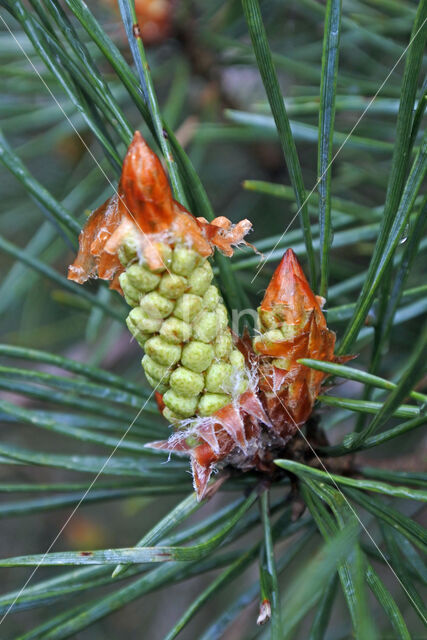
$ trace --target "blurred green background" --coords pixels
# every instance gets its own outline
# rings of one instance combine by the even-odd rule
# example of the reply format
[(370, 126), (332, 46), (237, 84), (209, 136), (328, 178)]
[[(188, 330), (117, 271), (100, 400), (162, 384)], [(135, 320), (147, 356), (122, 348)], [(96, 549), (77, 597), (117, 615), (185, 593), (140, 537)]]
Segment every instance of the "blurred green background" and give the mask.
[[(107, 141), (103, 146), (66, 90), (67, 74), (60, 79), (40, 60), (19, 21), (0, 8), (1, 100), (0, 104), (1, 152), (7, 167), (0, 166), (0, 326), (2, 343), (48, 351), (113, 372), (144, 386), (140, 362), (141, 355), (120, 318), (125, 316), (125, 302), (96, 282), (85, 285), (86, 292), (116, 313), (116, 320), (63, 282), (76, 250), (40, 195), (40, 184), (80, 222), (112, 193), (126, 145), (118, 130), (102, 122), (95, 108), (90, 116)], [(225, 215), (235, 222), (249, 217), (255, 230), (249, 238), (270, 260), (252, 283), (259, 260), (248, 249), (237, 250), (231, 262), (240, 286), (251, 307), (256, 308), (284, 249), (291, 245), (307, 271), (305, 248), (290, 181), (239, 1), (165, 1), (167, 15), (147, 41), (147, 54), (163, 115), (188, 154), (210, 198), (216, 215)], [(346, 305), (357, 301), (381, 223), (394, 145), (404, 63), (403, 59), (387, 77), (406, 47), (418, 3), (404, 0), (344, 0), (336, 104), (334, 151), (340, 151), (332, 166), (333, 243), (331, 252), (329, 294), (326, 307), (329, 326), (341, 336), (351, 313)], [(297, 147), (307, 193), (316, 185), (319, 99), (325, 4), (314, 0), (266, 0), (261, 3), (263, 17)], [(137, 498), (82, 505), (56, 545), (55, 550), (129, 546), (177, 502), (177, 495)], [(212, 578), (203, 576), (152, 594), (73, 636), (79, 640), (100, 640), (120, 637), (162, 639), (172, 624)], [(425, 266), (427, 239), (422, 238), (398, 309), (399, 324), (392, 329), (390, 348), (384, 352), (379, 375), (395, 381), (426, 317)], [(3, 557), (43, 551), (62, 525), (72, 507), (36, 509), (37, 515), (25, 512), (18, 518), (5, 506), (16, 499), (4, 494), (5, 511), (0, 536)], [(72, 21), (133, 129), (139, 129), (154, 147), (154, 141), (119, 78), (77, 21)], [(368, 464), (420, 472), (423, 460), (417, 432), (363, 456)], [(2, 413), (2, 438), (12, 445), (33, 446), (47, 452), (66, 452), (68, 440), (46, 430), (37, 430)], [(21, 483), (84, 482), (92, 478), (66, 469), (0, 464), (0, 481)], [(258, 577), (254, 566), (208, 605), (181, 634), (182, 639), (196, 639), (241, 586)], [(132, 60), (121, 18), (113, 2), (90, 1), (91, 10), (130, 64)], [(2, 396), (20, 407), (59, 410), (51, 393), (36, 385), (20, 393), (12, 389), (6, 371), (0, 374)], [(44, 620), (44, 611), (33, 608), (4, 622), (5, 637), (16, 637)], [(344, 410), (323, 408), (332, 441), (339, 441), (356, 420)], [(251, 604), (222, 637), (228, 640), (253, 637), (257, 605)], [(374, 330), (367, 325), (361, 332), (356, 348), (358, 368), (369, 368)], [(350, 638), (342, 597), (334, 605), (332, 639)], [(18, 588), (29, 574), (29, 569), (3, 571), (4, 590)], [(317, 190), (308, 201), (315, 247), (319, 244)], [(361, 398), (362, 386), (349, 380), (333, 390), (340, 396)], [(421, 622), (397, 594), (406, 616), (415, 637), (424, 637)], [(211, 514), (230, 498), (220, 493), (203, 511)], [(74, 453), (98, 451), (93, 445), (79, 441), (72, 444)], [(384, 568), (380, 574), (390, 589), (397, 592), (393, 577)], [(299, 557), (286, 572), (289, 583), (302, 561)], [(82, 87), (82, 104), (91, 104), (90, 87)], [(407, 245), (403, 237), (394, 257), (396, 265)], [(79, 398), (69, 403), (70, 415), (78, 415)], [(38, 370), (55, 374), (59, 369), (44, 363)], [(55, 570), (39, 569), (38, 579), (54, 575)], [(152, 421), (163, 434), (166, 426), (154, 415)], [(34, 2), (28, 11), (42, 24), (42, 12), (37, 19)], [(308, 621), (295, 637), (306, 638)], [(135, 411), (128, 407), (123, 410), (130, 422)], [(402, 509), (410, 516), (415, 513), (411, 503)], [(64, 35), (62, 55), (70, 49)], [(374, 103), (365, 108), (384, 82)], [(27, 264), (16, 258), (26, 252)], [(109, 144), (116, 155), (105, 151)]]

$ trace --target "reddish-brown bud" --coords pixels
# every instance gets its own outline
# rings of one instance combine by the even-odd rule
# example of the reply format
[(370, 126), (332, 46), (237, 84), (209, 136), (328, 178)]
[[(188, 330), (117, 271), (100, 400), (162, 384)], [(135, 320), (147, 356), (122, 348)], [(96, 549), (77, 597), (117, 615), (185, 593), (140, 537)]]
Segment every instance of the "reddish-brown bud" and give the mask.
[(166, 174), (157, 155), (150, 149), (137, 130), (127, 152), (123, 165), (121, 179), (116, 193), (92, 213), (79, 237), (79, 251), (76, 259), (69, 269), (69, 279), (82, 283), (93, 276), (112, 281), (112, 287), (120, 290), (117, 278), (124, 269), (118, 255), (127, 237), (131, 236), (139, 257), (145, 259), (151, 269), (157, 269), (162, 266), (163, 259), (157, 243), (162, 242), (172, 246), (180, 240), (204, 257), (211, 256), (215, 247), (228, 256), (233, 254), (232, 245), (245, 243), (243, 239), (252, 226), (248, 220), (244, 220), (235, 225), (222, 216), (209, 223), (204, 218), (196, 218), (173, 199)]
[(260, 387), (263, 392), (268, 414), (277, 432), (283, 437), (292, 435), (309, 417), (325, 374), (308, 368), (298, 363), (298, 359), (305, 358), (334, 361), (335, 334), (327, 328), (326, 321), (321, 309), (323, 299), (314, 295), (293, 251), (289, 248), (276, 270), (267, 289), (262, 303), (259, 309), (260, 333), (254, 340), (254, 347), (260, 358)]

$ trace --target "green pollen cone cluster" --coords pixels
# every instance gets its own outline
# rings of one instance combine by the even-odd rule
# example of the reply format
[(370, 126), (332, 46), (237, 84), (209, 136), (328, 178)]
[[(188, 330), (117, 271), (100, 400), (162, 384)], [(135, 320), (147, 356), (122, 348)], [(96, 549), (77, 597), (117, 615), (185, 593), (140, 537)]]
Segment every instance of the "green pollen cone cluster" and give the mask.
[(196, 416), (208, 416), (228, 404), (248, 388), (248, 376), (243, 355), (233, 344), (231, 332), (228, 326), (228, 315), (217, 287), (212, 284), (213, 274), (209, 261), (190, 248), (178, 243), (174, 248), (162, 243), (160, 249), (164, 264), (161, 269), (151, 270), (145, 262), (139, 260), (132, 237), (127, 237), (118, 254), (125, 270), (120, 276), (120, 283), (126, 300), (132, 308), (127, 319), (127, 325), (131, 333), (145, 351), (142, 363), (148, 382), (162, 395), (165, 406), (162, 415), (172, 423)]

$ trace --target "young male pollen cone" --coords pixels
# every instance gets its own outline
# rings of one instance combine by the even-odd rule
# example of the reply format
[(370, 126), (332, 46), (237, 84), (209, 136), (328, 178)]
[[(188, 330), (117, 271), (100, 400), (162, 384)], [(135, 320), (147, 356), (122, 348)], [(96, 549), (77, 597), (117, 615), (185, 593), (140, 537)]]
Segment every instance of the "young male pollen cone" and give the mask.
[(247, 219), (233, 225), (227, 218), (219, 217), (209, 223), (204, 218), (196, 218), (173, 199), (168, 181), (160, 161), (144, 141), (140, 133), (136, 132), (126, 155), (117, 192), (92, 214), (80, 236), (78, 256), (69, 270), (69, 278), (81, 283), (94, 276), (111, 281), (111, 286), (121, 292), (132, 309), (127, 319), (128, 328), (145, 351), (142, 363), (148, 381), (161, 398), (161, 412), (178, 431), (166, 443), (155, 443), (151, 446), (189, 452), (192, 463), (195, 485), (199, 496), (203, 495), (215, 462), (237, 446), (245, 453), (249, 445), (244, 421), (267, 419), (256, 393), (243, 355), (235, 345), (228, 324), (228, 315), (219, 291), (213, 283), (213, 272), (208, 259), (216, 248), (229, 257), (233, 252), (232, 245), (240, 244), (252, 225)]
[(155, 391), (161, 413), (174, 426), (174, 432), (167, 441), (153, 442), (146, 446), (188, 454), (191, 461), (195, 488), (199, 498), (203, 497), (212, 471), (227, 465), (243, 470), (270, 468), (273, 457), (310, 415), (324, 375), (301, 366), (296, 362), (301, 356), (333, 361), (334, 334), (327, 329), (318, 299), (313, 295), (293, 252), (289, 249), (273, 277), (259, 311), (261, 333), (254, 339), (254, 347), (233, 336), (228, 324), (228, 315), (219, 291), (213, 283), (213, 272), (208, 259), (217, 247), (226, 257), (233, 254), (232, 246), (240, 244), (252, 225), (247, 219), (235, 224), (220, 216), (209, 223), (203, 218), (196, 218), (173, 199), (167, 177), (159, 160), (137, 131), (126, 155), (117, 192), (90, 216), (79, 238), (79, 251), (67, 277), (80, 283), (98, 277), (108, 280), (121, 293), (132, 308), (127, 319), (128, 328), (145, 352), (142, 363), (146, 378)]

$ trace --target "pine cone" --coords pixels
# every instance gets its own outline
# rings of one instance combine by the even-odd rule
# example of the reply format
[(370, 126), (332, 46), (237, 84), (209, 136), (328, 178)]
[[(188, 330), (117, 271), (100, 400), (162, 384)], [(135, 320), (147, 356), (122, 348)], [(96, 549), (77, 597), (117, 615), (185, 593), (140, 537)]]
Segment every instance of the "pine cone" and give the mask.
[(125, 157), (118, 192), (91, 215), (81, 235), (79, 253), (69, 272), (69, 278), (81, 283), (93, 276), (111, 280), (111, 286), (121, 291), (132, 309), (127, 319), (128, 328), (145, 351), (142, 363), (148, 381), (161, 395), (162, 414), (181, 431), (167, 443), (152, 443), (156, 447), (186, 450), (191, 455), (196, 488), (200, 497), (203, 493), (215, 463), (239, 444), (245, 451), (247, 446), (244, 415), (267, 419), (260, 402), (250, 388), (251, 376), (241, 352), (234, 344), (228, 324), (228, 315), (217, 287), (212, 284), (213, 274), (208, 258), (216, 247), (226, 255), (232, 255), (232, 245), (241, 243), (252, 224), (246, 220), (234, 225), (224, 217), (217, 218), (210, 224), (202, 218), (195, 218), (173, 199), (166, 175), (157, 156), (150, 149), (137, 131)]
[(259, 333), (252, 346), (250, 340), (234, 338), (228, 325), (228, 315), (218, 290), (212, 282), (213, 272), (208, 259), (216, 248), (229, 257), (233, 252), (232, 246), (241, 243), (252, 224), (246, 219), (233, 226), (227, 218), (219, 217), (209, 223), (204, 218), (195, 218), (173, 199), (167, 177), (158, 158), (137, 131), (125, 157), (118, 192), (92, 214), (80, 236), (79, 254), (69, 270), (69, 278), (83, 284), (91, 276), (111, 280), (110, 286), (121, 292), (132, 309), (127, 319), (128, 328), (145, 352), (142, 363), (147, 379), (155, 390), (160, 410), (165, 418), (175, 426), (175, 432), (167, 441), (153, 442), (146, 446), (189, 454), (191, 461), (195, 488), (199, 498), (203, 497), (211, 474), (215, 469), (228, 465), (243, 470), (255, 469), (272, 472), (274, 458), (311, 414), (324, 374), (298, 364), (298, 358), (305, 357), (334, 361), (335, 334), (328, 330), (321, 308), (322, 300), (314, 295), (292, 250), (288, 250), (274, 275), (259, 309)]

